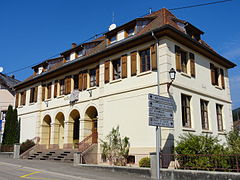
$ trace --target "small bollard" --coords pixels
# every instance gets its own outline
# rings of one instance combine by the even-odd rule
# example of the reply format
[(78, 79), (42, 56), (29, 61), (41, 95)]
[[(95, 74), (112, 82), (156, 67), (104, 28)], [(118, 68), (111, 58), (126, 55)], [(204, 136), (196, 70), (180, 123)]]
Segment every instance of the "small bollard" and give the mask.
[(156, 156), (156, 152), (151, 152), (150, 155), (150, 159), (151, 173), (151, 178), (153, 179), (157, 179), (157, 165)]
[(20, 144), (14, 144), (14, 150), (13, 159), (19, 159), (20, 155)]
[(74, 166), (76, 166), (80, 163), (81, 157), (81, 153), (79, 152), (74, 152)]

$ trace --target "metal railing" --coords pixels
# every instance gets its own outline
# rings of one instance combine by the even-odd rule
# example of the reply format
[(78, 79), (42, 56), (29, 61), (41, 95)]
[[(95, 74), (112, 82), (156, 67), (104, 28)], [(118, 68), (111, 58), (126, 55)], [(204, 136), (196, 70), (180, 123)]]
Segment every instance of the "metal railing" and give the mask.
[(96, 132), (92, 133), (92, 134), (88, 136), (78, 144), (78, 148), (80, 152), (83, 152), (87, 150), (92, 144), (97, 143), (98, 134), (99, 133)]
[(162, 154), (161, 157), (161, 167), (164, 168), (169, 168), (169, 167), (177, 169), (185, 169), (198, 170), (219, 171), (225, 171), (240, 172), (240, 154), (219, 154), (215, 155), (197, 154), (192, 155), (180, 154)]

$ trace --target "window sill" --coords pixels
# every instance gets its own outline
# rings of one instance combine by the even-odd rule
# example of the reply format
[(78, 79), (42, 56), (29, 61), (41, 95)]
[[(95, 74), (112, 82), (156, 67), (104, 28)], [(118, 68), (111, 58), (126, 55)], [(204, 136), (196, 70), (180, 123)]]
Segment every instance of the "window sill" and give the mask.
[(191, 79), (192, 77), (186, 73), (182, 72), (181, 71), (181, 75), (187, 77)]
[(17, 107), (19, 108), (23, 108), (24, 105), (20, 105), (20, 106)]
[(66, 95), (60, 95), (56, 97), (59, 99), (62, 98)]
[(138, 77), (145, 75), (150, 74), (153, 72), (150, 70), (148, 71), (142, 72), (139, 74), (137, 74), (137, 78)]
[(218, 134), (221, 135), (226, 135), (228, 134), (224, 131), (218, 131)]
[(110, 81), (110, 84), (116, 83), (122, 81), (122, 79), (121, 78), (114, 80)]
[(184, 131), (195, 132), (197, 131), (191, 128), (183, 127), (182, 130)]
[(89, 90), (93, 90), (97, 88), (97, 86), (95, 86), (87, 88), (87, 92)]
[(215, 85), (215, 87), (216, 89), (223, 90), (220, 86)]
[(202, 130), (202, 133), (207, 133), (212, 134), (213, 132), (209, 130)]
[(32, 102), (28, 104), (30, 105), (29, 106), (33, 105), (37, 102)]

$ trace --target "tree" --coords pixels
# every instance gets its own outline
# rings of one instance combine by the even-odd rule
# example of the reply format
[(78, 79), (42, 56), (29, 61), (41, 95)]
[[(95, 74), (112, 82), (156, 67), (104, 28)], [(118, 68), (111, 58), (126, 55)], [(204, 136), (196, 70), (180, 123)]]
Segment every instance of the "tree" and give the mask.
[(239, 154), (240, 152), (240, 132), (238, 130), (234, 129), (229, 132), (228, 133), (226, 136), (226, 137), (228, 148), (231, 154)]
[(3, 141), (2, 144), (5, 145), (12, 145), (19, 142), (19, 133), (20, 135), (19, 126), (17, 111), (15, 108), (13, 111), (13, 107), (10, 105), (9, 104), (8, 110), (6, 114), (6, 119), (4, 131), (3, 137)]
[(101, 143), (102, 153), (102, 158), (109, 161), (110, 163), (111, 164), (123, 166), (127, 164), (127, 159), (129, 152), (130, 145), (128, 137), (121, 138), (119, 130), (119, 126), (116, 127), (118, 128), (112, 128), (111, 132), (105, 137), (106, 141), (101, 140), (102, 144)]

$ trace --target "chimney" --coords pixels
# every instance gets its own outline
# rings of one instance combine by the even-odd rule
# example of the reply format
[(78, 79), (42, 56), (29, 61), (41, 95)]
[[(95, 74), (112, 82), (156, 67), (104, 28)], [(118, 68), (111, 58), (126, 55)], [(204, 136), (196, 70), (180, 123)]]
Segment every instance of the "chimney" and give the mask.
[(74, 48), (78, 45), (76, 43), (72, 43), (72, 48)]

